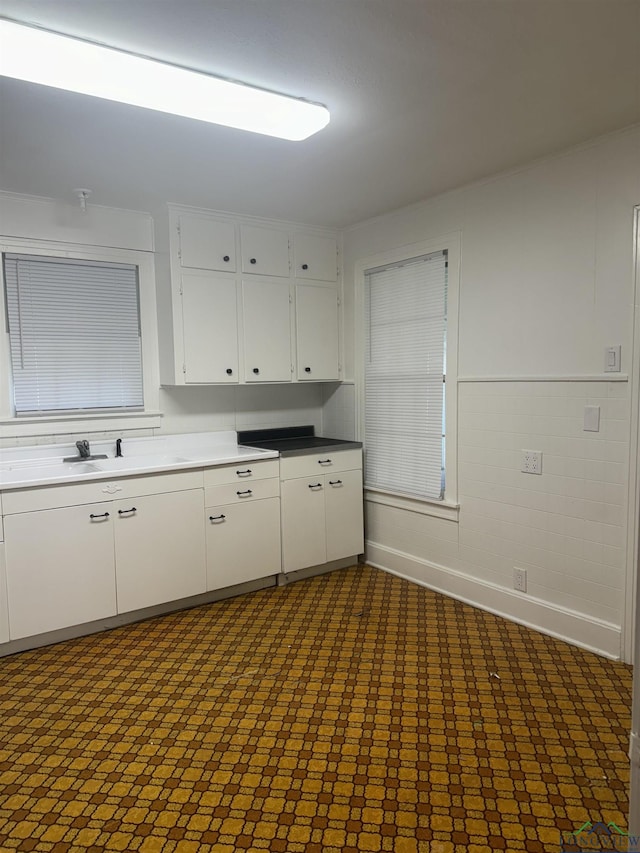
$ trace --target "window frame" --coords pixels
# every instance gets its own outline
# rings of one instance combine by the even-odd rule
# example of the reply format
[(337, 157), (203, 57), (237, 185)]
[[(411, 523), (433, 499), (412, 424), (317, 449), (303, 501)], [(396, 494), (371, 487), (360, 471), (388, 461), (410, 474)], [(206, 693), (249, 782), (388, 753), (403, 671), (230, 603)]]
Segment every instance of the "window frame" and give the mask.
[(135, 411), (48, 413), (19, 416), (14, 411), (11, 390), (12, 382), (10, 348), (7, 321), (4, 270), (0, 263), (0, 284), (2, 291), (0, 302), (0, 321), (3, 332), (0, 350), (0, 438), (18, 438), (26, 436), (43, 436), (66, 435), (82, 426), (84, 431), (99, 432), (117, 429), (150, 429), (160, 426), (158, 343), (156, 315), (155, 269), (153, 253), (145, 251), (69, 244), (28, 239), (1, 237), (0, 242), (0, 254), (9, 253), (111, 263), (131, 264), (138, 268), (139, 314), (142, 348), (143, 409)]
[(355, 318), (356, 384), (356, 418), (357, 440), (362, 441), (366, 452), (365, 395), (365, 297), (366, 275), (369, 270), (390, 264), (400, 263), (439, 251), (448, 251), (447, 309), (447, 325), (446, 329), (447, 351), (444, 402), (446, 431), (445, 444), (445, 491), (443, 500), (413, 497), (386, 490), (365, 486), (365, 497), (367, 501), (451, 520), (458, 520), (457, 429), (458, 323), (459, 305), (460, 251), (460, 232), (452, 232), (438, 237), (389, 249), (378, 254), (359, 259), (355, 264)]

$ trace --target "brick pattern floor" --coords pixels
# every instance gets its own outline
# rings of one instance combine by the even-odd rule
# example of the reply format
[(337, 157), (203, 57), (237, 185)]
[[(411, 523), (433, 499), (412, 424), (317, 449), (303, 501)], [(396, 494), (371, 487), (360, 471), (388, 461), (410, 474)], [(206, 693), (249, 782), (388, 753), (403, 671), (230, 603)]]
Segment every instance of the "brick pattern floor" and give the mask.
[(280, 588), (274, 588), (0, 660), (0, 850), (5, 851), (131, 851), (173, 853), (228, 851), (445, 853), (499, 851), (559, 851), (560, 832), (574, 830), (589, 820), (626, 826), (631, 688), (631, 667), (612, 662), (373, 569), (355, 567)]

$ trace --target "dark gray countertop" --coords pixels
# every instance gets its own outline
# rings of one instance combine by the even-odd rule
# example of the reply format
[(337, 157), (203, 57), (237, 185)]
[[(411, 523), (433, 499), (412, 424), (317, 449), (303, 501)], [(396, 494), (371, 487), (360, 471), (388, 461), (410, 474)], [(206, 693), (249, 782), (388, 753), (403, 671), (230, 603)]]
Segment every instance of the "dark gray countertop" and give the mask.
[(238, 443), (245, 446), (278, 451), (282, 457), (312, 454), (322, 451), (353, 449), (362, 449), (362, 442), (315, 436), (313, 425), (303, 427), (293, 427), (242, 431), (238, 433)]

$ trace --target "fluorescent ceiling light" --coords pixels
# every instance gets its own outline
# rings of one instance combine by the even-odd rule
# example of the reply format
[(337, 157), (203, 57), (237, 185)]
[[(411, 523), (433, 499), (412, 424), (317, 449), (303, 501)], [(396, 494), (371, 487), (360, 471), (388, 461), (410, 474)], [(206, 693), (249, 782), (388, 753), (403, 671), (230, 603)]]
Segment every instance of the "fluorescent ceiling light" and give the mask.
[(303, 140), (329, 124), (330, 116), (326, 107), (300, 99), (252, 87), (74, 38), (0, 19), (0, 75), (101, 98), (290, 140)]

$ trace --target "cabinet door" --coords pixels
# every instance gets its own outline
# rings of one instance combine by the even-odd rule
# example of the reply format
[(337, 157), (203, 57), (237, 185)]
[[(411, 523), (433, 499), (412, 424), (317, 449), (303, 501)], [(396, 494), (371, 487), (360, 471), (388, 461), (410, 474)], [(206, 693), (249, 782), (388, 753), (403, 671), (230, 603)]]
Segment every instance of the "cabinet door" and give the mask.
[(338, 310), (337, 289), (332, 287), (297, 284), (296, 289), (297, 368), (299, 380), (335, 380), (339, 378), (338, 346)]
[(315, 565), (320, 565), (326, 562), (326, 551), (324, 477), (322, 476), (282, 481), (281, 489), (283, 571), (287, 572)]
[(185, 273), (182, 277), (183, 332), (184, 346), (185, 381), (189, 383), (238, 383), (238, 370), (237, 284), (234, 279), (209, 274)]
[(361, 470), (351, 470), (325, 476), (326, 545), (327, 561), (360, 554), (364, 549), (363, 516), (363, 491)]
[(188, 268), (208, 270), (223, 270), (229, 272), (236, 272), (235, 229), (233, 223), (216, 220), (201, 216), (189, 215), (182, 215), (179, 220), (180, 264), (182, 268)]
[(213, 590), (276, 574), (281, 571), (280, 516), (280, 500), (274, 497), (243, 504), (230, 504), (207, 509), (207, 533), (206, 537), (207, 557), (207, 590)]
[(290, 272), (289, 255), (289, 241), (287, 232), (274, 229), (243, 225), (240, 230), (242, 267), (242, 273), (253, 273), (261, 275), (288, 277)]
[(294, 277), (299, 278), (336, 282), (337, 278), (337, 244), (335, 238), (331, 237), (319, 236), (301, 233), (294, 235)]
[(244, 337), (244, 372), (246, 382), (266, 382), (291, 381), (291, 346), (289, 281), (257, 280), (256, 281), (242, 281)]
[(152, 495), (114, 502), (117, 599), (119, 613), (138, 609), (199, 594), (206, 591), (204, 540), (204, 502), (202, 489), (194, 489), (181, 492)]
[(10, 634), (12, 640), (35, 635), (111, 616), (116, 613), (113, 530), (113, 510), (110, 502), (17, 514), (5, 517), (5, 542)]

